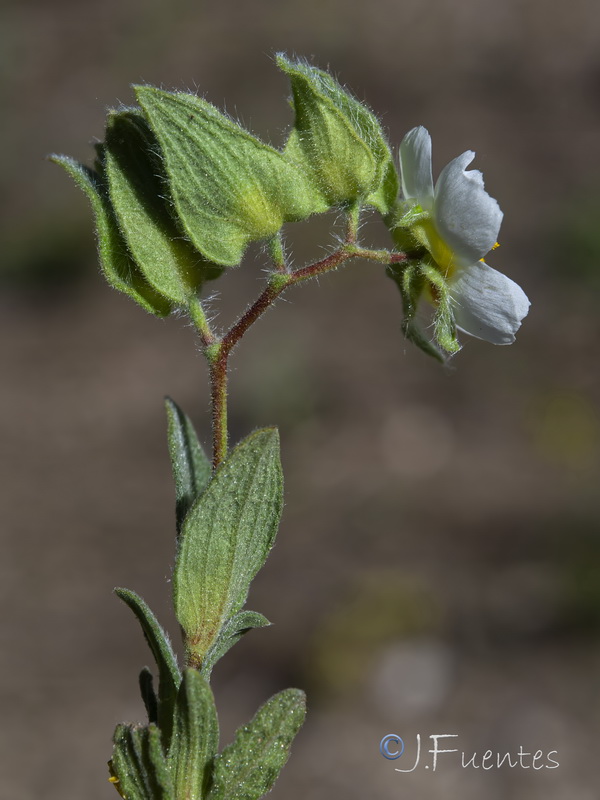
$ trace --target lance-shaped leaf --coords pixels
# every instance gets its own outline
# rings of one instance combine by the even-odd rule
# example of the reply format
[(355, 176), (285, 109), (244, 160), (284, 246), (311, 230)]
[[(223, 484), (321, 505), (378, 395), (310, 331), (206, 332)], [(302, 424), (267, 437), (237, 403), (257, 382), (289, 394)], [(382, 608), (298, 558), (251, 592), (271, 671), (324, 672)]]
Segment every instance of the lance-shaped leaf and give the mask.
[(188, 512), (181, 531), (173, 581), (174, 603), (177, 618), (184, 632), (189, 663), (200, 668), (204, 658), (216, 640), (225, 622), (241, 609), (246, 599), (250, 583), (266, 559), (275, 538), (282, 507), (282, 475), (279, 454), (279, 437), (276, 429), (264, 429), (253, 433), (239, 444), (220, 467), (206, 490)]
[(301, 169), (276, 150), (257, 139), (210, 104), (195, 95), (166, 92), (150, 86), (136, 86), (136, 95), (160, 144), (175, 209), (182, 226), (195, 246), (211, 261), (226, 266), (240, 264), (245, 248), (250, 242), (270, 237), (279, 231), (284, 222), (305, 219), (313, 213), (327, 210), (328, 206)]
[(151, 723), (148, 727), (125, 725), (117, 725), (113, 739), (114, 745), (109, 767), (111, 774), (111, 781), (117, 790), (125, 800), (175, 800), (172, 777), (162, 748), (160, 732), (157, 726)]
[(100, 265), (109, 284), (128, 295), (146, 310), (160, 317), (167, 316), (172, 309), (171, 303), (150, 286), (138, 269), (127, 248), (109, 201), (107, 191), (99, 174), (66, 156), (53, 155), (50, 159), (64, 168), (90, 200), (95, 217)]
[(178, 306), (185, 306), (190, 295), (198, 290), (205, 279), (218, 276), (222, 270), (209, 262), (186, 240), (176, 226), (165, 201), (166, 186), (160, 175), (161, 169), (158, 144), (141, 112), (135, 109), (109, 112), (105, 143), (105, 165), (109, 186), (111, 204), (131, 253), (148, 282), (161, 294)]
[(211, 478), (211, 464), (204, 452), (199, 442), (192, 422), (172, 399), (166, 398), (166, 406), (168, 422), (168, 437), (169, 451), (176, 492), (176, 514), (177, 532), (179, 533), (183, 520), (192, 504), (205, 490)]
[(251, 722), (237, 731), (234, 742), (224, 749), (215, 762), (212, 788), (207, 800), (257, 800), (270, 790), (287, 760), (292, 742), (305, 718), (305, 696), (301, 690), (289, 689), (276, 695), (261, 707)]
[(260, 613), (249, 611), (241, 611), (235, 615), (224, 624), (215, 642), (208, 652), (202, 663), (201, 673), (208, 679), (215, 664), (245, 633), (254, 628), (266, 627), (271, 625), (270, 621)]
[(309, 171), (320, 190), (331, 204), (361, 201), (376, 206), (384, 215), (390, 211), (398, 191), (398, 178), (391, 153), (378, 121), (370, 110), (347, 92), (329, 74), (301, 61), (293, 62), (280, 53), (277, 58), (278, 65), (290, 78), (292, 89), (292, 102), (295, 114), (294, 126), (285, 148), (286, 153)]
[(212, 775), (213, 762), (218, 750), (219, 729), (213, 695), (208, 683), (199, 672), (193, 669), (186, 669), (184, 673), (177, 700), (173, 737), (168, 759), (175, 786), (175, 797), (187, 800), (201, 800), (206, 796)]
[(145, 667), (140, 671), (139, 680), (139, 685), (140, 691), (148, 717), (149, 723), (158, 723), (158, 700), (154, 688), (153, 676), (149, 668)]
[(172, 729), (173, 712), (181, 677), (176, 658), (167, 636), (144, 600), (133, 591), (116, 587), (115, 592), (131, 609), (137, 617), (157, 664), (159, 673), (158, 710), (158, 721), (163, 737), (164, 744), (168, 748)]

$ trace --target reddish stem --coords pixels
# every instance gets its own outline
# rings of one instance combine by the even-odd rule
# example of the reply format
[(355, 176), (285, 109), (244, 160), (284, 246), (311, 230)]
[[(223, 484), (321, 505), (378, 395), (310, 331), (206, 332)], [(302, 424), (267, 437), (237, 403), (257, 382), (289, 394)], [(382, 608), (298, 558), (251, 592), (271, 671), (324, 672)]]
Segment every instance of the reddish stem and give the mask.
[(290, 286), (335, 269), (350, 258), (361, 257), (385, 263), (399, 263), (407, 258), (402, 254), (390, 254), (385, 251), (370, 251), (350, 246), (352, 241), (320, 261), (286, 274), (280, 272), (274, 273), (266, 287), (255, 301), (225, 335), (221, 341), (212, 346), (212, 355), (209, 355), (212, 399), (213, 433), (213, 470), (217, 469), (227, 455), (227, 394), (228, 360), (231, 352), (249, 328), (273, 303), (278, 296)]

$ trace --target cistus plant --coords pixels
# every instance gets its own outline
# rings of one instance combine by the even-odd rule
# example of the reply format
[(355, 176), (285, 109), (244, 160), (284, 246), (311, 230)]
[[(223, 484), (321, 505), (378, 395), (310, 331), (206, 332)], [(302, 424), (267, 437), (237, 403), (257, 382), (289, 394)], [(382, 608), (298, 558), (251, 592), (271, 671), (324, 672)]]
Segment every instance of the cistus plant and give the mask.
[[(482, 260), (496, 245), (502, 214), (496, 202), (486, 193), (480, 172), (466, 170), (475, 155), (468, 151), (448, 164), (433, 187), (430, 136), (422, 126), (407, 133), (399, 149), (399, 165), (376, 116), (327, 73), (279, 54), (276, 64), (290, 79), (294, 123), (281, 150), (268, 145), (198, 95), (135, 85), (138, 106), (109, 111), (104, 138), (91, 169), (65, 156), (52, 156), (87, 194), (95, 216), (100, 265), (109, 283), (154, 315), (164, 317), (175, 311), (188, 315), (196, 330), (209, 368), (212, 410), (212, 459), (205, 454), (190, 420), (174, 401), (167, 399), (168, 442), (176, 493), (173, 604), (183, 639), (184, 659), (181, 667), (165, 632), (143, 599), (127, 588), (114, 590), (136, 615), (156, 663), (157, 678), (145, 667), (138, 680), (148, 719), (144, 724), (120, 724), (114, 734), (109, 779), (125, 800), (257, 800), (272, 788), (305, 716), (305, 697), (301, 690), (287, 689), (270, 698), (220, 753), (218, 719), (209, 679), (217, 661), (250, 629), (270, 625), (264, 615), (244, 608), (251, 583), (273, 546), (282, 510), (282, 477), (277, 429), (255, 430), (230, 450), (227, 421), (227, 382), (229, 357), (246, 332), (283, 293), (298, 284), (359, 259), (378, 263), (399, 288), (403, 304), (403, 334), (417, 346), (443, 363), (459, 350), (458, 330), (500, 345), (512, 342), (530, 303), (516, 284)], [(250, 242), (263, 241), (270, 265), (264, 289), (227, 332), (218, 331), (206, 315), (205, 284), (239, 265)], [(345, 216), (345, 237), (320, 261), (293, 269), (286, 253), (283, 226), (334, 209)], [(370, 249), (358, 237), (365, 214), (379, 214), (390, 231), (390, 249)], [(429, 304), (431, 312), (423, 317), (420, 307)]]

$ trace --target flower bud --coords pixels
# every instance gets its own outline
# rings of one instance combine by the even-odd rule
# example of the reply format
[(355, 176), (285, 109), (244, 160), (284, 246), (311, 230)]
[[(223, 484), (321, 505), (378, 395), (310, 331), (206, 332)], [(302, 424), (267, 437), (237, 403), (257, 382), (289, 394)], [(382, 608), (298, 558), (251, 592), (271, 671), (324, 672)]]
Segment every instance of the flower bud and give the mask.
[(130, 297), (146, 310), (160, 317), (168, 316), (172, 309), (172, 304), (148, 283), (136, 264), (128, 250), (108, 197), (108, 190), (104, 174), (90, 169), (66, 156), (52, 155), (51, 160), (62, 166), (84, 192), (90, 201), (96, 222), (99, 258), (102, 270), (109, 284)]
[(135, 92), (159, 145), (175, 211), (183, 229), (195, 246), (208, 260), (224, 266), (238, 265), (249, 242), (270, 237), (277, 233), (285, 222), (305, 219), (313, 213), (328, 210), (326, 202), (298, 165), (294, 164), (288, 157), (257, 139), (210, 104), (197, 96), (183, 93), (169, 93), (150, 86), (137, 86)]
[(371, 111), (347, 92), (327, 73), (300, 61), (292, 62), (280, 53), (277, 58), (278, 65), (290, 78), (292, 89), (292, 104), (295, 114), (295, 123), (285, 148), (286, 153), (309, 172), (318, 188), (332, 205), (359, 201), (374, 206), (384, 215), (389, 212), (395, 201), (398, 189), (398, 179), (389, 148), (377, 119)]
[(158, 145), (139, 109), (130, 109), (119, 112), (111, 112), (108, 117), (104, 154), (111, 203), (131, 254), (150, 285), (176, 305), (185, 306), (190, 295), (198, 290), (206, 278), (219, 276), (221, 270), (206, 261), (178, 229), (164, 198), (166, 189), (160, 175), (161, 164), (158, 155)]

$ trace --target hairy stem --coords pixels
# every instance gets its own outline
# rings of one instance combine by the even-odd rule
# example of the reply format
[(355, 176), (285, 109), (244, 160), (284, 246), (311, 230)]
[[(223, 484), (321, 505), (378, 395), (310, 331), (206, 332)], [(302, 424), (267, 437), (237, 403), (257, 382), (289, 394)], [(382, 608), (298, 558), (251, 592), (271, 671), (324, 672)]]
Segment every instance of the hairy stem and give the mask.
[(216, 338), (210, 326), (200, 299), (195, 295), (191, 295), (188, 300), (188, 310), (193, 323), (200, 336), (204, 348), (207, 348), (214, 344)]
[(333, 270), (352, 258), (361, 258), (384, 264), (397, 264), (406, 260), (406, 255), (382, 250), (370, 250), (358, 247), (355, 243), (359, 217), (351, 211), (348, 217), (347, 237), (345, 243), (337, 250), (318, 262), (290, 272), (286, 269), (281, 240), (272, 240), (271, 250), (277, 271), (272, 273), (266, 286), (259, 296), (222, 338), (217, 338), (210, 328), (200, 301), (196, 298), (190, 302), (190, 314), (202, 340), (210, 371), (213, 434), (213, 470), (217, 469), (227, 455), (228, 447), (227, 392), (229, 355), (247, 331), (288, 287)]
[(214, 357), (208, 356), (210, 373), (213, 440), (213, 470), (216, 470), (227, 454), (228, 446), (227, 399), (228, 365), (228, 358), (221, 341), (214, 349), (215, 353)]

